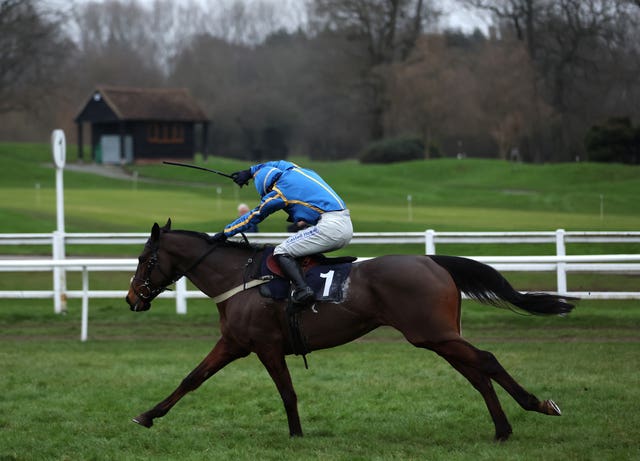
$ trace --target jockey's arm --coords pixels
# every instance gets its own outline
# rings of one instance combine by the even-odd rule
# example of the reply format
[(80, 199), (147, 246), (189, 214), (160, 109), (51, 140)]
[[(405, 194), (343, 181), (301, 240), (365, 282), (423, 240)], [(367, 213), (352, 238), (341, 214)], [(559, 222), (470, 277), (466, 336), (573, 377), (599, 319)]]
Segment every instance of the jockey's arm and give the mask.
[(276, 191), (272, 191), (264, 196), (260, 204), (255, 208), (226, 226), (223, 233), (228, 237), (230, 237), (247, 229), (252, 224), (258, 224), (268, 216), (276, 211), (284, 208), (286, 204), (280, 193)]

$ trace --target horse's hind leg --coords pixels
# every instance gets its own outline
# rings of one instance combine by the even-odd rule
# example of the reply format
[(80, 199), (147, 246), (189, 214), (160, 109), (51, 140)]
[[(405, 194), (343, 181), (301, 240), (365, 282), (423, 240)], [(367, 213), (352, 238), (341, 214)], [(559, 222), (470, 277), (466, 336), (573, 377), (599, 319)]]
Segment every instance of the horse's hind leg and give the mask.
[(237, 359), (248, 355), (248, 352), (233, 343), (228, 341), (223, 337), (218, 341), (216, 345), (200, 364), (191, 372), (184, 379), (175, 391), (165, 399), (150, 410), (141, 414), (133, 419), (132, 421), (149, 428), (153, 425), (153, 419), (164, 416), (185, 394), (196, 389), (207, 379), (231, 362)]
[(506, 370), (500, 366), (500, 370), (490, 377), (507, 391), (522, 408), (528, 411), (533, 411), (552, 416), (561, 416), (561, 411), (557, 404), (552, 399), (541, 401), (534, 395), (527, 391), (519, 384), (515, 380)]
[(452, 351), (464, 361), (469, 364), (484, 371), (488, 376), (502, 386), (514, 399), (522, 408), (528, 411), (534, 411), (545, 414), (555, 416), (561, 415), (561, 412), (557, 405), (551, 400), (540, 401), (536, 396), (527, 391), (505, 370), (492, 353), (478, 349), (473, 346), (464, 340), (460, 340), (447, 342), (447, 350)]
[[(505, 370), (492, 353), (478, 349), (461, 338), (456, 340), (452, 340), (426, 346), (433, 350), (444, 358), (463, 374), (484, 396), (495, 423), (496, 419), (490, 405), (493, 398), (490, 394), (496, 395), (491, 386), (490, 393), (482, 391), (473, 380), (473, 371), (477, 372), (483, 380), (493, 379), (501, 385), (517, 402), (524, 410), (535, 411), (549, 415), (561, 415), (560, 410), (552, 400), (541, 401), (518, 384)], [(503, 432), (496, 422), (496, 438), (503, 440)], [(476, 381), (481, 380), (476, 376)]]

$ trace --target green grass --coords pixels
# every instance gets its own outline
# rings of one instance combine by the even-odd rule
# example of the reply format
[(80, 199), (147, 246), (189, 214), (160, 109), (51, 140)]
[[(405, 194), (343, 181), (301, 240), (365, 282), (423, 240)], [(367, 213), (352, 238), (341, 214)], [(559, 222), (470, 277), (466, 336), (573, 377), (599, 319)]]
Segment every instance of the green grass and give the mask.
[[(592, 164), (529, 165), (477, 159), (420, 161), (389, 165), (361, 165), (353, 161), (315, 162), (304, 159), (293, 159), (318, 170), (346, 200), (352, 211), (356, 231), (420, 231), (430, 228), (438, 230), (552, 230), (560, 227), (569, 230), (635, 230), (640, 228), (640, 202), (636, 199), (640, 186), (640, 168), (632, 166)], [(67, 231), (74, 232), (120, 231), (127, 232), (146, 232), (154, 221), (164, 222), (170, 216), (178, 227), (209, 231), (218, 230), (235, 216), (235, 207), (240, 200), (255, 204), (258, 196), (252, 186), (240, 189), (230, 181), (209, 173), (163, 165), (128, 166), (139, 174), (140, 182), (118, 180), (69, 171), (65, 172), (65, 204)], [(0, 144), (0, 178), (2, 182), (0, 201), (0, 232), (50, 232), (55, 226), (55, 177), (46, 145), (5, 144)], [(247, 167), (245, 162), (219, 158), (210, 158), (201, 164), (227, 172)], [(262, 223), (263, 231), (283, 231), (285, 226), (283, 213)], [(412, 217), (410, 221), (407, 205), (407, 195), (412, 195)], [(68, 160), (73, 163), (75, 156), (71, 147)], [(601, 196), (605, 213), (600, 213)], [(144, 182), (144, 178), (163, 182)]]
[[(148, 313), (132, 314), (121, 300), (91, 300), (88, 343), (80, 343), (80, 300), (70, 300), (67, 315), (54, 315), (51, 300), (0, 300), (0, 460), (152, 459), (403, 460), (419, 459), (476, 460), (639, 460), (640, 418), (635, 409), (640, 398), (638, 354), (640, 307), (636, 301), (583, 301), (570, 316), (549, 318), (522, 316), (466, 302), (463, 311), (463, 332), (476, 346), (492, 351), (517, 381), (541, 398), (554, 398), (563, 410), (563, 417), (555, 418), (524, 412), (499, 388), (498, 393), (515, 431), (508, 444), (493, 443), (493, 427), (482, 399), (466, 380), (435, 354), (413, 348), (394, 330), (381, 328), (354, 343), (309, 355), (311, 370), (304, 370), (301, 359), (288, 357), (306, 438), (290, 440), (282, 403), (268, 375), (254, 356), (233, 363), (180, 403), (150, 430), (131, 424), (130, 418), (165, 398), (210, 349), (218, 336), (218, 316), (209, 300), (190, 300), (187, 316), (176, 315), (174, 302), (159, 299)], [(324, 163), (298, 160), (322, 174), (350, 204), (356, 231), (437, 231), (626, 230), (640, 230), (640, 168), (631, 166), (586, 164), (518, 165), (496, 161), (447, 159), (382, 166), (360, 165), (352, 161)], [(241, 189), (214, 175), (158, 165), (128, 167), (142, 178), (137, 183), (65, 171), (66, 225), (69, 232), (147, 232), (153, 222), (173, 218), (174, 227), (215, 232), (233, 218), (238, 201), (257, 203), (254, 187)], [(55, 178), (47, 145), (0, 143), (0, 232), (51, 232), (55, 227)], [(452, 254), (553, 254), (553, 245), (438, 245), (438, 252)], [(637, 290), (637, 276), (569, 274), (570, 290)], [(51, 288), (50, 273), (2, 274), (0, 290)], [(555, 274), (512, 273), (507, 276), (518, 289), (548, 289), (555, 286)], [(578, 244), (567, 247), (570, 254), (640, 252), (639, 244)], [(138, 246), (110, 248), (87, 245), (68, 248), (69, 254), (137, 256)], [(341, 251), (366, 256), (394, 252), (423, 253), (423, 246), (353, 246)], [(127, 287), (130, 274), (110, 273), (91, 275), (91, 288)], [(227, 172), (247, 167), (245, 163), (214, 157), (200, 164)], [(261, 231), (284, 231), (284, 213), (264, 221)], [(2, 252), (51, 254), (49, 247), (4, 248)], [(69, 289), (79, 289), (79, 274), (69, 273)], [(411, 194), (413, 220), (408, 220), (407, 197)], [(75, 161), (74, 145), (66, 157)]]
[(445, 362), (433, 353), (412, 348), (393, 330), (383, 328), (354, 343), (309, 355), (310, 369), (305, 371), (300, 358), (287, 358), (297, 392), (305, 438), (290, 440), (283, 408), (275, 387), (254, 355), (230, 365), (181, 402), (149, 430), (130, 423), (130, 418), (149, 408), (170, 393), (208, 351), (218, 336), (216, 316), (210, 303), (194, 303), (187, 316), (176, 316), (169, 303), (160, 303), (147, 313), (133, 314), (118, 303), (99, 302), (91, 311), (90, 342), (79, 343), (79, 307), (72, 301), (68, 316), (53, 316), (47, 302), (33, 301), (28, 304), (2, 302), (0, 350), (2, 397), (0, 401), (0, 459), (52, 459), (277, 459), (281, 460), (466, 459), (630, 460), (639, 457), (640, 418), (634, 409), (640, 396), (637, 351), (640, 311), (636, 302), (585, 302), (571, 315), (564, 318), (526, 317), (465, 302), (463, 324), (464, 335), (477, 346), (493, 352), (518, 382), (541, 398), (554, 398), (564, 412), (559, 419), (522, 411), (504, 391), (497, 391), (515, 432), (509, 442), (499, 445), (492, 442), (493, 428), (484, 403), (475, 390)]

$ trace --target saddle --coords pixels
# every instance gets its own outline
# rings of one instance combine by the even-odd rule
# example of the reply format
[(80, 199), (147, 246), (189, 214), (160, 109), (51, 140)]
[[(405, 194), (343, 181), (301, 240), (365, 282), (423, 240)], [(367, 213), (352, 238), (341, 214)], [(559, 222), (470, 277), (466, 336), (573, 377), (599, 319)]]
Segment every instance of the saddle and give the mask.
[[(300, 258), (298, 261), (301, 265), (307, 283), (313, 290), (315, 294), (315, 301), (332, 302), (342, 302), (346, 295), (347, 282), (353, 262), (358, 258), (352, 257), (345, 257), (329, 258), (320, 253)], [(260, 285), (259, 291), (262, 296), (278, 300), (289, 299), (290, 287), (290, 281), (284, 277), (277, 260), (273, 255), (274, 247), (268, 246), (263, 251), (261, 256), (255, 259), (261, 261), (257, 274), (253, 278), (270, 279), (267, 283)], [(305, 368), (309, 369), (306, 355), (310, 352), (303, 331), (302, 320), (299, 314), (300, 312), (290, 300), (286, 310), (290, 338), (294, 353), (303, 357)]]
[[(307, 283), (314, 291), (316, 301), (341, 302), (344, 298), (345, 294), (343, 289), (350, 272), (352, 264), (357, 258), (348, 256), (331, 258), (321, 254), (307, 256), (299, 259)], [(257, 278), (272, 278), (269, 282), (260, 286), (260, 292), (262, 296), (278, 300), (289, 299), (289, 280), (285, 278), (273, 253), (274, 247), (266, 247), (263, 251), (262, 260)]]

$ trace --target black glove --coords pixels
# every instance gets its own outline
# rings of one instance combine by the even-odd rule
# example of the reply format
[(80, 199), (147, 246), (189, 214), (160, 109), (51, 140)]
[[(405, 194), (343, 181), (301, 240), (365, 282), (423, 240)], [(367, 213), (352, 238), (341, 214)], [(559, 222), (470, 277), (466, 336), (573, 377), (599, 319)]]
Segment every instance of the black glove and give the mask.
[(251, 171), (252, 170), (249, 169), (240, 171), (231, 174), (233, 181), (241, 187), (245, 185), (248, 185), (249, 182), (252, 177)]
[(221, 243), (226, 241), (227, 240), (227, 236), (222, 232), (218, 232), (220, 233), (216, 233), (214, 236), (210, 237), (210, 241), (213, 242), (219, 242)]

